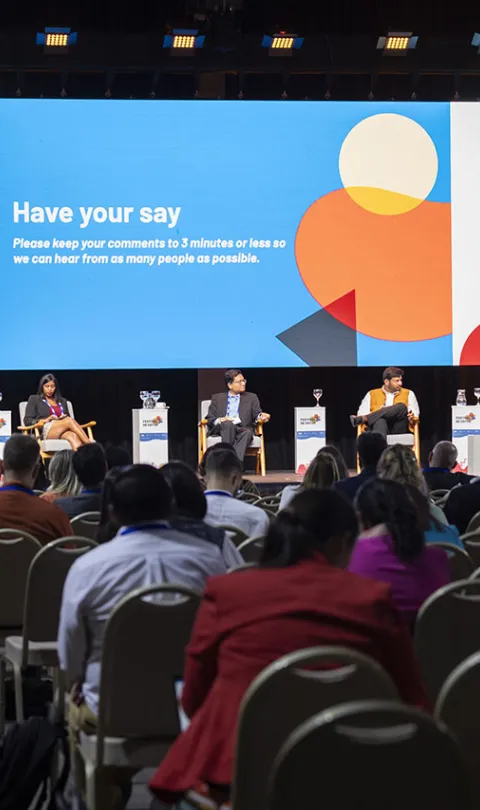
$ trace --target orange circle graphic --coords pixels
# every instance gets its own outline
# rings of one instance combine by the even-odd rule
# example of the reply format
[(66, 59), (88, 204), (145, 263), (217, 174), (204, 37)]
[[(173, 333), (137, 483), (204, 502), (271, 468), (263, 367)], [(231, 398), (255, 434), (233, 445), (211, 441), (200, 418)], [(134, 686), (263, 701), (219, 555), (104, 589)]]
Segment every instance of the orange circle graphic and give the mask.
[[(355, 203), (345, 189), (339, 189), (319, 199), (306, 211), (297, 230), (295, 250), (298, 269), (307, 288), (322, 307), (327, 307), (339, 298), (354, 290), (356, 303), (356, 329), (363, 334), (380, 339), (405, 342), (437, 338), (452, 333), (452, 305), (450, 204), (425, 201), (412, 211), (399, 216), (383, 216), (369, 212)], [(335, 314), (338, 319), (346, 323), (342, 316)]]

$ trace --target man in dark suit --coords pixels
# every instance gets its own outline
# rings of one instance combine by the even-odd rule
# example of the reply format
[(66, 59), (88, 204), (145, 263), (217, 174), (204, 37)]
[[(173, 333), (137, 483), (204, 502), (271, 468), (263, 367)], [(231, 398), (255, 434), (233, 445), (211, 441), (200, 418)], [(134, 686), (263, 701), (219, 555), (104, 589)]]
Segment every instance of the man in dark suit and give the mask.
[(376, 469), (378, 461), (387, 445), (385, 437), (380, 433), (366, 431), (360, 434), (357, 440), (357, 451), (361, 468), (361, 472), (357, 475), (349, 478), (338, 481), (334, 484), (334, 489), (346, 496), (349, 500), (353, 501), (360, 487), (368, 480), (376, 476)]
[(208, 436), (220, 436), (222, 441), (232, 445), (240, 460), (243, 461), (246, 451), (252, 439), (256, 422), (269, 422), (270, 415), (263, 412), (257, 395), (246, 392), (246, 380), (242, 372), (237, 369), (231, 369), (225, 372), (225, 380), (227, 387), (227, 392), (213, 394), (207, 416), (208, 430)]
[(70, 519), (87, 512), (100, 511), (101, 505), (102, 489), (107, 470), (105, 454), (101, 445), (97, 443), (90, 443), (79, 448), (72, 458), (73, 467), (79, 481), (84, 488), (79, 495), (60, 498), (53, 502), (68, 514)]

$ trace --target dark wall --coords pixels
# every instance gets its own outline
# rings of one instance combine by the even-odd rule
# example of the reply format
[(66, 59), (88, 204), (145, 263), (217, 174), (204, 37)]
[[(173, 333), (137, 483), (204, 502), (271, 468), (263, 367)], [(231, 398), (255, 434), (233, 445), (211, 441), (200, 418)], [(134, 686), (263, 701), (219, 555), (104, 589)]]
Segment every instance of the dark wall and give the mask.
[[(198, 400), (209, 396), (213, 389), (221, 390), (223, 370), (212, 369), (188, 370), (63, 371), (58, 375), (63, 395), (72, 400), (79, 422), (94, 419), (98, 422), (95, 437), (102, 442), (131, 441), (131, 409), (140, 406), (138, 394), (141, 389), (160, 388), (163, 398), (171, 408), (169, 420), (171, 457), (195, 463), (197, 449)], [(267, 461), (270, 470), (294, 469), (293, 410), (295, 406), (314, 405), (312, 389), (319, 386), (324, 392), (321, 402), (327, 409), (327, 439), (340, 447), (350, 467), (354, 466), (354, 433), (347, 416), (356, 411), (361, 398), (368, 389), (381, 385), (381, 368), (323, 368), (271, 369), (243, 369), (248, 381), (248, 390), (258, 392), (264, 409), (272, 414), (272, 420), (266, 429)], [(451, 424), (450, 407), (455, 401), (457, 387), (466, 388), (468, 404), (474, 404), (473, 388), (480, 385), (480, 367), (417, 367), (408, 369), (404, 384), (414, 389), (420, 402), (421, 420), (422, 458), (426, 461), (429, 450), (437, 440), (450, 437)], [(0, 389), (4, 396), (0, 409), (12, 409), (14, 424), (18, 424), (18, 402), (35, 392), (42, 371), (0, 372)]]

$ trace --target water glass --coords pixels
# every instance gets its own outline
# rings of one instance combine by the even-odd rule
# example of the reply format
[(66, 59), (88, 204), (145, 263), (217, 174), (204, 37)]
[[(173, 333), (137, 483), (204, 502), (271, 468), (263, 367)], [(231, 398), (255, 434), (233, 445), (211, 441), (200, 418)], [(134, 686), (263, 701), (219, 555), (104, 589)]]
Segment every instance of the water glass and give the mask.
[(318, 408), (319, 405), (319, 401), (323, 394), (323, 390), (319, 388), (315, 388), (314, 390), (313, 388), (313, 395), (316, 400), (316, 404)]
[(467, 404), (466, 393), (466, 389), (458, 389), (457, 391), (456, 404), (458, 406), (466, 406)]

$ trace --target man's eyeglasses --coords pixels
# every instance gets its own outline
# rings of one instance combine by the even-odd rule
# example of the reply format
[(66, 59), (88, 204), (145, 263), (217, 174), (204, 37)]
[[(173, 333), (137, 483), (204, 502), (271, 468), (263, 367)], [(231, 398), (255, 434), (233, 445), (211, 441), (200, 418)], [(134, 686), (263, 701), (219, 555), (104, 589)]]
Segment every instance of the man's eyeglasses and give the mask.
[(242, 379), (238, 380), (234, 380), (233, 382), (236, 384), (246, 384), (247, 382), (247, 380), (245, 379)]

